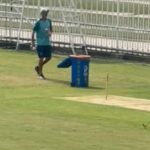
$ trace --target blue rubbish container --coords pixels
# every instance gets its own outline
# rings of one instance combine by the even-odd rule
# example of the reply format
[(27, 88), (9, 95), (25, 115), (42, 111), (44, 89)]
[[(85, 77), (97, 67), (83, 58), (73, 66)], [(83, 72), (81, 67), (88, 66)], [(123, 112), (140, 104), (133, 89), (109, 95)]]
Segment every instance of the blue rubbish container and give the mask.
[(72, 66), (72, 71), (71, 76), (72, 74), (71, 81), (71, 86), (74, 87), (88, 87), (89, 79), (89, 68), (90, 56), (88, 55), (70, 55), (69, 57), (64, 59), (64, 60), (56, 66), (59, 68), (67, 68), (71, 66)]
[(65, 58), (62, 62), (57, 65), (58, 68), (67, 68), (71, 66), (72, 64), (71, 60), (68, 56), (68, 58)]
[(88, 87), (89, 79), (89, 68), (90, 56), (88, 55), (70, 55), (70, 57), (72, 65), (72, 73), (71, 86), (76, 87)]

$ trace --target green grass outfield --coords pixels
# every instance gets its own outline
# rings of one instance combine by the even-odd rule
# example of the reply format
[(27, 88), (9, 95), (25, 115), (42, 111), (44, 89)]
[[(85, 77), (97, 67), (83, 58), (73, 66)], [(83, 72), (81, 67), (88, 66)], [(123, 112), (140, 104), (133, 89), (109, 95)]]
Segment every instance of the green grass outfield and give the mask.
[[(150, 65), (140, 63), (126, 62), (122, 60), (106, 59), (92, 59), (90, 67), (90, 87), (86, 89), (80, 88), (71, 88), (69, 84), (70, 80), (70, 69), (57, 69), (57, 64), (65, 57), (61, 56), (55, 55), (50, 63), (45, 68), (45, 74), (49, 79), (45, 81), (38, 80), (33, 69), (36, 62), (37, 61), (36, 56), (33, 52), (20, 52), (4, 50), (0, 50), (0, 150), (150, 150), (150, 124), (147, 123), (150, 121), (150, 113), (148, 112), (105, 106), (68, 101), (62, 100), (54, 97), (72, 96), (99, 95), (104, 95), (105, 91), (105, 82), (106, 74), (110, 73), (109, 90), (109, 94), (134, 97), (141, 98), (150, 99)], [(147, 128), (145, 130), (141, 124), (147, 124)]]

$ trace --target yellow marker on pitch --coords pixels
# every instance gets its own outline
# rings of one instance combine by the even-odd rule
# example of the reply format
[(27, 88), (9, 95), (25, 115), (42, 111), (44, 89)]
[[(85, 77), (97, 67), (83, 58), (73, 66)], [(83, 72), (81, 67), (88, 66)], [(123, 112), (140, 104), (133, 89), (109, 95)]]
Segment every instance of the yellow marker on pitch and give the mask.
[(109, 74), (108, 72), (106, 79), (106, 84), (105, 91), (106, 89), (105, 98), (107, 101), (108, 97), (108, 84), (109, 78)]

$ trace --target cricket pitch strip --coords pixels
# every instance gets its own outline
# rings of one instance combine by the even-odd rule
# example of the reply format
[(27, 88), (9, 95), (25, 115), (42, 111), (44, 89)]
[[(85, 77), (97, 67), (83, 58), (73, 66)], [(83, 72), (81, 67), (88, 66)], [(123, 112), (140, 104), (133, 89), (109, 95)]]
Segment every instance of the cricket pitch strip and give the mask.
[(110, 95), (106, 101), (105, 96), (98, 96), (94, 95), (96, 96), (89, 96), (73, 97), (62, 97), (61, 99), (76, 101), (81, 102), (96, 104), (112, 106), (120, 107), (125, 108), (140, 110), (146, 111), (150, 111), (150, 100), (146, 99), (142, 99), (127, 97), (120, 96), (116, 96)]

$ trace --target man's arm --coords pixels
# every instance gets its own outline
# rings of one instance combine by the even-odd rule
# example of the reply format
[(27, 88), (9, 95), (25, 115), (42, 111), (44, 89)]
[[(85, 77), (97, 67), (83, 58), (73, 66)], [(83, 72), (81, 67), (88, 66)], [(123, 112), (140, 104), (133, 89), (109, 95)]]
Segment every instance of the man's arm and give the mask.
[(35, 40), (34, 36), (35, 34), (33, 30), (31, 40), (31, 47), (34, 48), (35, 46), (35, 42), (34, 44)]
[(53, 31), (52, 22), (49, 18), (50, 25), (49, 32), (49, 36), (51, 36)]
[(39, 21), (37, 21), (34, 26), (33, 29), (31, 39), (31, 46), (33, 50), (35, 47), (35, 34), (39, 29)]

